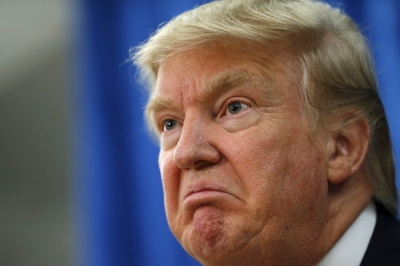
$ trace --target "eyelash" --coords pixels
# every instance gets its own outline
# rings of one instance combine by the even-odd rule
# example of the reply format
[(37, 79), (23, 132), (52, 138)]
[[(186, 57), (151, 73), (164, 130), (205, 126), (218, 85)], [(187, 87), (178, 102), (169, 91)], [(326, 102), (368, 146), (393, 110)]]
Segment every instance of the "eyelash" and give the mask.
[[(169, 131), (175, 128), (178, 122), (176, 120), (172, 119), (168, 119), (164, 120), (164, 121), (162, 125), (163, 127), (162, 131)], [(170, 123), (168, 122), (173, 122), (173, 128), (168, 130), (166, 129), (167, 125), (167, 123)]]
[[(228, 111), (229, 113), (229, 115), (235, 115), (241, 113), (243, 110), (248, 109), (251, 107), (247, 104), (240, 101), (230, 101), (229, 103), (228, 101), (226, 108), (224, 108), (226, 116), (227, 114), (228, 116)], [(229, 108), (235, 104), (237, 104), (240, 106), (236, 106), (240, 108), (237, 112), (235, 110), (233, 114), (230, 111), (233, 110)]]

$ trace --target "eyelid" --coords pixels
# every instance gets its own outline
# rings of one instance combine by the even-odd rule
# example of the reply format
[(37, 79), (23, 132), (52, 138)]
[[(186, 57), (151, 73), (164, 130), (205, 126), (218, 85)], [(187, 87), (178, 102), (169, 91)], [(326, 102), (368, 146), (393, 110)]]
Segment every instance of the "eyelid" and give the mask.
[(169, 130), (164, 130), (165, 126), (165, 124), (168, 120), (172, 120), (176, 122), (177, 124), (178, 125), (183, 123), (179, 119), (172, 115), (164, 115), (162, 116), (156, 120), (155, 119), (156, 125), (156, 127), (159, 132), (160, 133), (173, 131), (176, 127), (176, 125), (173, 129)]
[[(250, 108), (250, 106), (242, 102), (234, 102), (230, 103), (226, 109), (226, 115), (237, 115)], [(239, 104), (240, 106), (240, 110), (236, 113), (231, 113), (230, 111), (230, 107), (234, 104)]]
[[(252, 101), (249, 99), (245, 97), (232, 97), (225, 101), (220, 110), (219, 118), (220, 117), (225, 116), (227, 111), (230, 104), (235, 103), (240, 103), (248, 106), (249, 108), (246, 108), (246, 110), (250, 108), (253, 106)], [(237, 115), (238, 115), (243, 112), (239, 112), (241, 113), (235, 114)], [(233, 115), (235, 115), (234, 114), (230, 114)]]
[[(178, 122), (174, 119), (166, 119), (165, 121), (164, 119), (163, 127), (163, 131), (170, 131), (174, 129), (177, 125)], [(171, 129), (166, 129), (167, 125), (169, 122), (173, 122), (173, 128)]]
[(157, 125), (157, 127), (160, 132), (164, 132), (165, 124), (168, 120), (175, 120), (170, 117), (162, 117), (162, 118), (158, 120)]

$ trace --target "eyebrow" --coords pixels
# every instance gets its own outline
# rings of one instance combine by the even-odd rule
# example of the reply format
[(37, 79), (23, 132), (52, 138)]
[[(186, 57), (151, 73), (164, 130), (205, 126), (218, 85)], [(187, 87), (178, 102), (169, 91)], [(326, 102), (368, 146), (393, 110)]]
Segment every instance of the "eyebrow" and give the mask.
[(146, 106), (145, 111), (145, 113), (148, 119), (153, 120), (149, 118), (151, 118), (151, 114), (164, 110), (171, 107), (172, 100), (168, 100), (161, 97), (153, 97), (155, 98), (151, 98)]
[[(205, 98), (215, 98), (215, 96), (236, 87), (240, 86), (244, 84), (251, 85), (256, 85), (261, 86), (263, 83), (260, 78), (250, 72), (241, 70), (243, 71), (233, 72), (228, 70), (216, 74), (211, 80), (204, 81), (201, 85), (202, 95)], [(149, 101), (146, 107), (146, 115), (149, 117), (151, 114), (171, 107), (174, 101), (173, 99), (156, 96)]]
[(207, 98), (213, 98), (214, 94), (219, 94), (231, 89), (235, 87), (238, 87), (244, 84), (251, 85), (257, 83), (259, 86), (261, 82), (258, 77), (251, 73), (247, 71), (231, 72), (233, 71), (225, 71), (217, 74), (210, 80), (203, 83), (202, 86), (202, 94)]

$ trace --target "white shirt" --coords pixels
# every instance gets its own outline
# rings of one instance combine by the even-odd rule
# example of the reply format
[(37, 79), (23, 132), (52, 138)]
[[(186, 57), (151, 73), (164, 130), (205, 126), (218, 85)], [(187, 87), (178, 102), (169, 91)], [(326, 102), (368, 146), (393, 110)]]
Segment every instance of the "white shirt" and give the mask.
[(377, 216), (376, 208), (374, 203), (370, 202), (367, 206), (330, 251), (325, 256), (316, 266), (336, 266), (340, 265), (353, 266), (359, 266), (364, 256), (375, 227)]

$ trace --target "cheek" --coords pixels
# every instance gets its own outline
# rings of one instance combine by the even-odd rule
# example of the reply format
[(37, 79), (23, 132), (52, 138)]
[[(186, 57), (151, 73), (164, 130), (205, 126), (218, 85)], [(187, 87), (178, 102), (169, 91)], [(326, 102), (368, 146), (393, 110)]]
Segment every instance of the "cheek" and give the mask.
[(277, 197), (283, 194), (283, 181), (287, 168), (285, 164), (285, 159), (282, 153), (282, 146), (278, 139), (268, 135), (256, 132), (255, 134), (247, 134), (238, 138), (227, 147), (230, 151), (224, 153), (228, 158), (229, 164), (238, 177), (238, 183), (242, 184), (244, 188), (244, 200), (250, 205), (248, 205), (257, 215), (273, 215), (275, 206), (281, 202)]
[(283, 185), (286, 198), (283, 198), (284, 204), (283, 208), (292, 209), (294, 213), (301, 213), (304, 219), (314, 219), (313, 216), (317, 216), (326, 202), (327, 191), (328, 187), (327, 184), (326, 169), (323, 162), (323, 156), (318, 150), (304, 139), (305, 142), (299, 142), (302, 143), (308, 143), (306, 144), (301, 144), (296, 147), (293, 147), (287, 157), (287, 170)]
[(159, 165), (161, 173), (162, 183), (164, 194), (164, 202), (167, 216), (171, 216), (174, 213), (176, 213), (179, 206), (180, 178), (180, 170), (173, 161), (172, 153), (171, 155), (170, 152), (160, 152), (159, 161)]
[(314, 206), (323, 194), (321, 190), (325, 187), (323, 181), (323, 170), (322, 159), (319, 153), (308, 141), (308, 135), (284, 136), (277, 134), (275, 136), (264, 134), (264, 138), (260, 139), (261, 133), (257, 133), (255, 138), (248, 134), (244, 145), (238, 145), (242, 142), (237, 141), (231, 157), (231, 163), (246, 188), (249, 199), (253, 203), (258, 205), (262, 202), (267, 205), (268, 211), (279, 213), (283, 209), (290, 208), (296, 202), (308, 208), (314, 208)]

